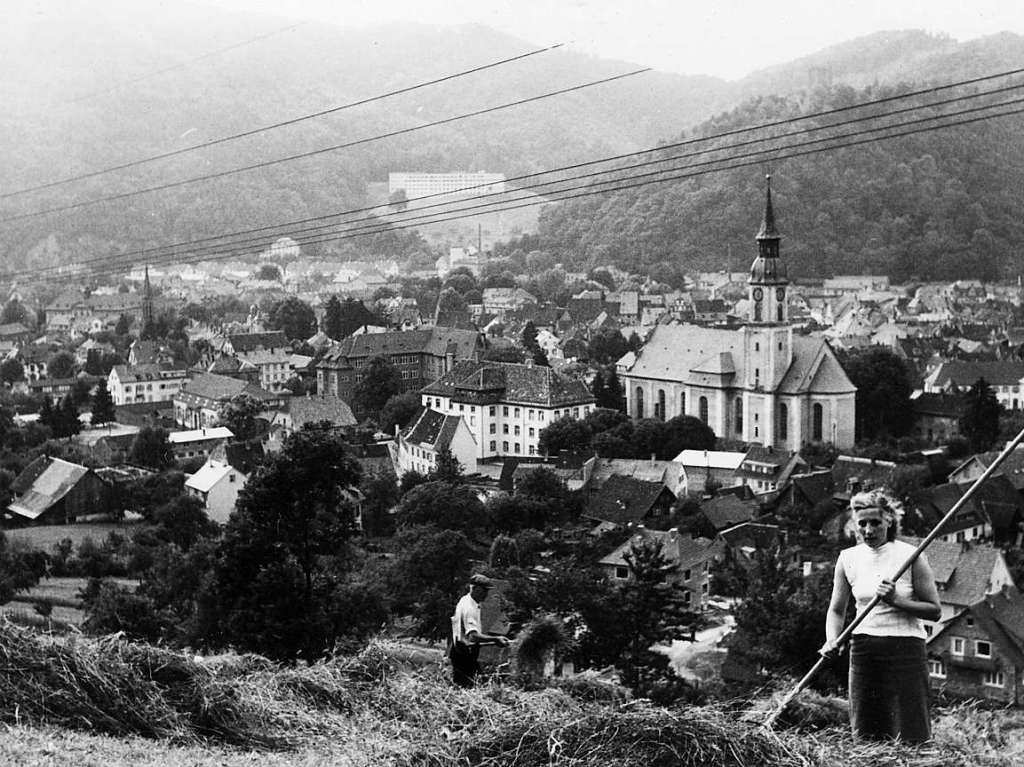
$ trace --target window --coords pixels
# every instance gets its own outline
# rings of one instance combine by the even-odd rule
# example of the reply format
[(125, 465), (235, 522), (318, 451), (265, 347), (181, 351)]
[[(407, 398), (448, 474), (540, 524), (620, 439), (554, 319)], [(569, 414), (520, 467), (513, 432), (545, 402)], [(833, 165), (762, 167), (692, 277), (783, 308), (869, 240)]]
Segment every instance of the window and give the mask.
[(689, 606), (691, 602), (691, 591), (684, 591), (682, 595), (682, 601), (684, 606)]
[(991, 644), (987, 641), (977, 640), (975, 643), (975, 655), (982, 658), (991, 658)]
[(502, 427), (502, 433), (505, 434), (509, 434), (509, 425), (507, 424), (503, 424)]
[(706, 582), (702, 584), (701, 589), (701, 593), (705, 595), (709, 594), (709, 584)]
[(636, 404), (636, 417), (642, 419), (644, 416), (644, 410), (643, 391), (641, 387), (637, 387), (635, 392), (636, 396), (635, 400)]
[(935, 677), (942, 678), (946, 678), (946, 670), (944, 661), (940, 659), (929, 659), (928, 663), (929, 675)]
[(624, 579), (628, 579), (629, 571), (627, 566), (615, 566), (615, 577), (620, 580)]
[(709, 416), (708, 409), (708, 402), (707, 397), (701, 396), (699, 399), (699, 419), (707, 425)]
[(496, 424), (492, 423), (489, 426), (489, 433), (491, 434), (495, 434), (496, 432)]
[(530, 444), (529, 449), (529, 455), (533, 456), (536, 455), (536, 447)]
[(515, 408), (514, 411), (514, 415), (517, 419), (521, 416), (521, 412), (520, 408)]
[(515, 436), (520, 436), (521, 432), (521, 428), (519, 425), (515, 425), (514, 428), (514, 432)]
[(577, 407), (578, 408), (573, 408), (573, 418), (578, 419), (580, 415), (579, 412), (579, 408)]
[(975, 623), (973, 616), (968, 616), (966, 619), (966, 625), (969, 627), (973, 627)]
[(489, 415), (493, 417), (496, 415), (496, 407), (494, 406), (490, 406), (489, 409)]
[(492, 452), (496, 452), (496, 441), (490, 441), (489, 446), (489, 450)]
[(737, 434), (742, 434), (743, 430), (743, 403), (741, 398), (737, 397), (734, 401), (734, 420), (735, 430)]
[(236, 474), (234, 473), (230, 473), (229, 476), (229, 483), (234, 483), (236, 480)]
[(1003, 671), (989, 671), (984, 673), (983, 680), (984, 685), (995, 687), (1005, 687), (1005, 677)]
[(509, 451), (509, 444), (507, 441), (503, 441), (502, 444), (502, 451), (506, 453)]
[(655, 404), (655, 411), (654, 415), (656, 419), (664, 421), (666, 418), (666, 396), (663, 389), (659, 389), (657, 393), (657, 400)]
[(685, 392), (680, 392), (680, 415), (686, 415), (686, 396)]
[(503, 416), (507, 417), (509, 414), (509, 410), (508, 406), (503, 406)]
[(517, 442), (515, 444), (515, 454), (519, 454), (522, 452), (521, 449), (521, 443)]
[(692, 573), (690, 569), (686, 569), (683, 574), (683, 580), (688, 582), (691, 578)]
[(819, 403), (815, 403), (812, 408), (812, 439), (816, 441), (821, 441), (823, 432), (823, 406)]
[(535, 411), (533, 409), (529, 409), (527, 414), (528, 420), (534, 420)]
[(464, 412), (464, 406), (465, 405), (461, 404), (459, 406), (459, 413)]
[(963, 656), (965, 652), (965, 639), (961, 637), (952, 637), (951, 646), (951, 654)]
[(777, 426), (778, 438), (785, 441), (788, 437), (788, 406), (780, 403)]
[(475, 416), (471, 415), (469, 419), (470, 420), (470, 424), (471, 426), (475, 426), (476, 420)]
[(534, 427), (529, 427), (528, 432), (529, 437), (533, 438), (536, 434), (535, 429)]
[(755, 352), (758, 352), (760, 347), (759, 342), (755, 342)]

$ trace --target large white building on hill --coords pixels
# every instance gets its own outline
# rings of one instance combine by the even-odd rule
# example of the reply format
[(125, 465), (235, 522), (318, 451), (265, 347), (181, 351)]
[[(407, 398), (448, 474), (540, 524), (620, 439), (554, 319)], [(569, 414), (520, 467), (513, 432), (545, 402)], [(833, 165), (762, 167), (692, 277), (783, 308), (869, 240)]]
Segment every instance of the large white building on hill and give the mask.
[(789, 280), (779, 253), (780, 236), (776, 228), (769, 181), (763, 222), (756, 237), (759, 252), (751, 267), (748, 281), (749, 317), (740, 328), (711, 328), (685, 324), (658, 325), (640, 351), (628, 354), (618, 361), (618, 372), (626, 391), (627, 411), (631, 417), (667, 419), (682, 414), (696, 416), (709, 425), (717, 436), (782, 449), (797, 450), (807, 443), (824, 442), (842, 449), (854, 445), (856, 387), (851, 383), (825, 339), (794, 334), (788, 313)]

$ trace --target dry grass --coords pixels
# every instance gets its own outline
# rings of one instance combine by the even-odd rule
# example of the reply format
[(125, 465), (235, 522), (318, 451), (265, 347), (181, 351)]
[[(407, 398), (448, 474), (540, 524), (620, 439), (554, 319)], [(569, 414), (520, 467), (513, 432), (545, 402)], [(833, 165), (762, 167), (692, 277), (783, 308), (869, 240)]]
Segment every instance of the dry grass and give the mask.
[(910, 767), (1009, 766), (1024, 763), (1024, 712), (987, 711), (974, 706), (960, 706), (937, 713), (935, 743), (919, 748), (854, 742), (845, 725), (805, 715), (818, 709), (813, 701), (799, 703), (793, 727), (770, 732), (742, 719), (739, 711), (722, 706), (661, 708), (630, 699), (616, 685), (584, 675), (545, 689), (526, 691), (496, 678), (469, 692), (452, 687), (440, 653), (379, 641), (359, 656), (284, 670), (257, 656), (230, 654), (198, 658), (116, 639), (44, 638), (0, 622), (0, 717), (10, 725), (0, 736), (0, 763), (54, 765), (73, 764), (238, 765), (242, 764), (428, 767), (475, 765), (482, 767), (659, 767), (663, 765), (776, 765), (788, 767), (903, 765)]
[(34, 548), (50, 552), (55, 544), (66, 538), (71, 539), (76, 548), (87, 536), (100, 545), (112, 531), (128, 539), (140, 526), (138, 522), (84, 522), (76, 524), (39, 526), (7, 529), (3, 531), (9, 540), (23, 540)]

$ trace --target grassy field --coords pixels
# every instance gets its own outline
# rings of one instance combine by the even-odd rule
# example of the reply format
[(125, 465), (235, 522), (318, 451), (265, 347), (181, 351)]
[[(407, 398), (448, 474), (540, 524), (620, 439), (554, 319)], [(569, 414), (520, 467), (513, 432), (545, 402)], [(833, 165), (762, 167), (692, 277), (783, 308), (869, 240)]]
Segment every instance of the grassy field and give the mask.
[[(16, 622), (22, 624), (39, 624), (41, 620), (34, 608), (35, 604), (46, 601), (53, 605), (50, 617), (56, 622), (80, 626), (85, 617), (77, 594), (85, 587), (88, 579), (67, 577), (65, 578), (45, 578), (35, 587), (29, 591), (17, 594), (11, 602), (0, 606), (0, 614), (6, 615)], [(138, 585), (138, 580), (115, 578), (114, 582), (125, 587), (133, 588)]]
[(29, 543), (32, 547), (50, 552), (54, 545), (66, 538), (71, 540), (76, 548), (88, 536), (99, 545), (112, 531), (129, 538), (139, 526), (139, 522), (97, 522), (93, 523), (16, 528), (3, 531), (9, 540), (21, 540)]

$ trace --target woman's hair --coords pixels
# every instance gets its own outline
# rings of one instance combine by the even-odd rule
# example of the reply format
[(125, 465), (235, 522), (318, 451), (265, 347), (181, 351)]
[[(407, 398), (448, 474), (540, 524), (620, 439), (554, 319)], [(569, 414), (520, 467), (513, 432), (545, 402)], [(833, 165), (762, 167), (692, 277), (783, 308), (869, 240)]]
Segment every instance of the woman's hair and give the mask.
[(899, 526), (899, 515), (896, 502), (888, 493), (880, 489), (875, 489), (855, 494), (850, 501), (850, 507), (851, 513), (867, 508), (878, 509), (888, 524), (887, 533), (887, 540), (894, 541), (897, 535)]

